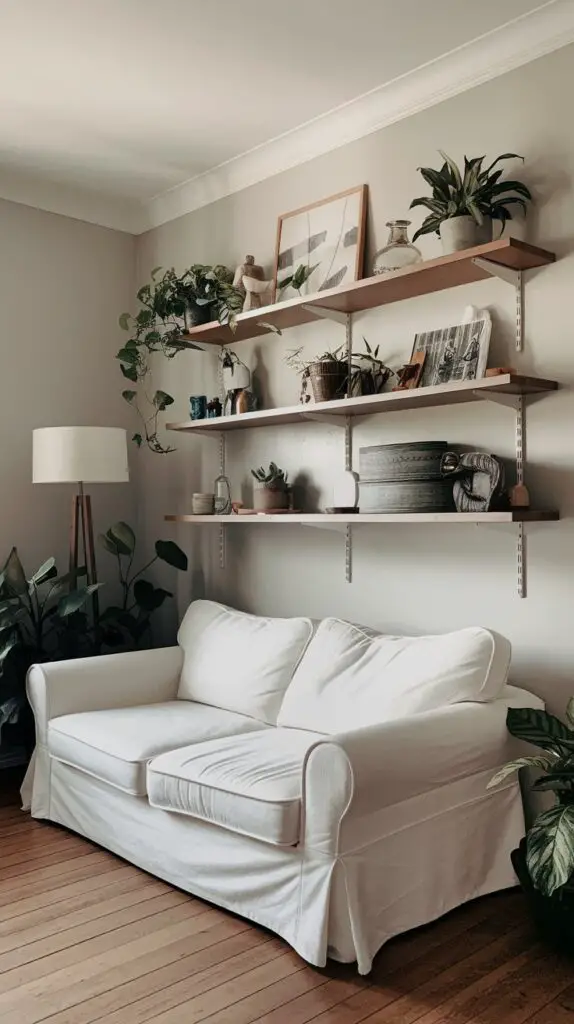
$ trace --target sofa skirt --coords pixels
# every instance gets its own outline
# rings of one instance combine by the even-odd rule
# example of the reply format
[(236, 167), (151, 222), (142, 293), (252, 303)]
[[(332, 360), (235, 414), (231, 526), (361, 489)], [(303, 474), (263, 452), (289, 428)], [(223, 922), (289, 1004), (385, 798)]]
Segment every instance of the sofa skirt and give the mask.
[(343, 833), (337, 855), (307, 846), (277, 847), (187, 816), (152, 808), (145, 798), (130, 795), (52, 758), (40, 747), (29, 780), (32, 814), (66, 826), (153, 875), (203, 899), (261, 925), (282, 936), (307, 962), (322, 968), (329, 957), (344, 962), (357, 961), (360, 974), (369, 973), (375, 953), (393, 936), (434, 920), (473, 898), (516, 885), (509, 855), (525, 831), (519, 786), (515, 782), (497, 791), (484, 791), (491, 772), (464, 779), (355, 824), (352, 846)]

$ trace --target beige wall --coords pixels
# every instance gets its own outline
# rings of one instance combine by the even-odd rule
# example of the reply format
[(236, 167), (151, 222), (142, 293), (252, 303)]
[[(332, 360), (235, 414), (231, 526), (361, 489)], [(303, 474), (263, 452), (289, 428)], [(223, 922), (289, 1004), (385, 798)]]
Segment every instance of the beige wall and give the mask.
[[(32, 428), (40, 426), (77, 425), (131, 426), (129, 411), (121, 398), (121, 378), (114, 357), (122, 337), (117, 322), (118, 314), (130, 304), (133, 295), (135, 242), (132, 236), (0, 200), (0, 256), (1, 364), (0, 437), (2, 446), (0, 520), (0, 559), (4, 559), (12, 545), (16, 545), (29, 572), (50, 555), (56, 555), (62, 571), (66, 571), (71, 488), (65, 485), (31, 485)], [(134, 519), (132, 485), (92, 485), (91, 490), (96, 527), (99, 531), (120, 518)], [(100, 559), (101, 577), (105, 579), (114, 568), (104, 553)]]
[[(513, 351), (513, 295), (505, 285), (495, 280), (395, 305), (356, 317), (355, 338), (365, 334), (395, 366), (408, 357), (415, 331), (455, 322), (468, 302), (491, 307), (495, 325), (491, 363), (510, 362), (523, 371), (560, 379), (565, 390), (528, 408), (528, 481), (535, 504), (560, 508), (564, 519), (557, 525), (533, 524), (528, 530), (528, 600), (516, 597), (516, 533), (512, 526), (355, 527), (353, 585), (344, 583), (344, 540), (336, 534), (294, 526), (257, 526), (228, 529), (228, 569), (224, 574), (217, 566), (215, 533), (183, 526), (172, 533), (192, 556), (198, 575), (180, 583), (180, 605), (202, 590), (251, 610), (280, 614), (340, 615), (389, 631), (424, 632), (482, 623), (504, 632), (514, 643), (514, 679), (545, 695), (557, 709), (574, 690), (573, 598), (574, 414), (571, 387), (574, 375), (570, 303), (574, 276), (574, 198), (573, 194), (574, 136), (561, 113), (574, 92), (574, 49), (570, 47), (380, 132), (147, 234), (138, 242), (138, 278), (141, 283), (155, 264), (183, 266), (195, 261), (237, 263), (247, 251), (271, 266), (277, 214), (364, 181), (370, 187), (369, 256), (386, 238), (385, 221), (404, 214), (412, 197), (423, 191), (416, 167), (437, 161), (438, 146), (460, 160), (463, 153), (495, 155), (511, 149), (526, 155), (524, 176), (538, 197), (528, 225), (528, 238), (557, 251), (559, 263), (529, 276), (526, 291), (526, 346), (522, 356)], [(237, 496), (248, 481), (250, 466), (274, 459), (291, 473), (307, 473), (322, 503), (329, 504), (331, 472), (343, 464), (343, 433), (327, 426), (307, 425), (234, 434), (228, 445), (228, 468)], [(355, 428), (354, 446), (434, 437), (511, 457), (514, 450), (514, 421), (509, 409), (484, 404), (373, 418)], [(211, 483), (217, 471), (216, 440), (181, 439), (177, 454), (163, 458), (140, 456), (140, 511), (144, 528), (151, 536), (165, 511), (190, 511), (190, 492)], [(241, 344), (240, 356), (256, 368), (269, 406), (297, 402), (298, 380), (282, 361), (286, 350), (302, 344), (312, 354), (343, 340), (339, 326), (321, 324), (290, 331), (282, 338)], [(163, 385), (177, 396), (173, 418), (186, 418), (189, 394), (215, 391), (214, 354), (185, 354), (157, 369)], [(438, 253), (438, 242), (427, 239), (421, 244), (427, 258)]]

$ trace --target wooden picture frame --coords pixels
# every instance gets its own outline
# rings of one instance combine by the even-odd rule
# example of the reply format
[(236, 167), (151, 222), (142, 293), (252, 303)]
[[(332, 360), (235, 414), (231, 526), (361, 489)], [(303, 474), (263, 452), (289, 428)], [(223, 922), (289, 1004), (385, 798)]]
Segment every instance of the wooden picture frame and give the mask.
[[(361, 279), (364, 265), (368, 186), (364, 184), (335, 194), (324, 199), (281, 215), (278, 217), (274, 270), (274, 303), (344, 285)], [(302, 266), (311, 271), (298, 289), (290, 285), (280, 289), (279, 284), (292, 276)], [(344, 262), (345, 248), (350, 258)]]

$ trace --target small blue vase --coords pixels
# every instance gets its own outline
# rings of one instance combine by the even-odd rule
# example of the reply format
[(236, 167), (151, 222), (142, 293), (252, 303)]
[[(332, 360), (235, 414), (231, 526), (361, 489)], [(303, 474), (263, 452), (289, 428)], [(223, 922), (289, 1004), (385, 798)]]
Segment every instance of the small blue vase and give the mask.
[(207, 397), (204, 395), (198, 395), (196, 396), (190, 396), (189, 403), (190, 401), (190, 416), (191, 420), (197, 420), (206, 418), (207, 412)]

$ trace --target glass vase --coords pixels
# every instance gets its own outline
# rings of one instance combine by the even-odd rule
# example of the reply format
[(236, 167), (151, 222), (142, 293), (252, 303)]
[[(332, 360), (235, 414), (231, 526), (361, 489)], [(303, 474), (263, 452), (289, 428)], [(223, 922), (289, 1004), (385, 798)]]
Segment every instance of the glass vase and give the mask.
[(408, 240), (408, 228), (411, 222), (407, 220), (394, 220), (387, 223), (389, 234), (387, 245), (376, 253), (372, 272), (376, 275), (402, 269), (422, 261), (422, 256), (420, 250)]

